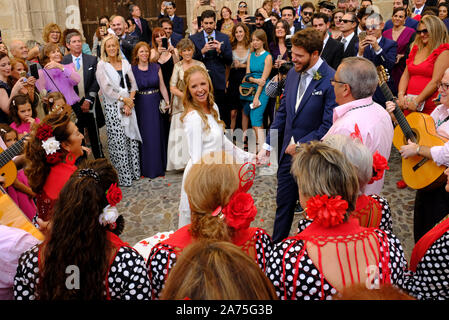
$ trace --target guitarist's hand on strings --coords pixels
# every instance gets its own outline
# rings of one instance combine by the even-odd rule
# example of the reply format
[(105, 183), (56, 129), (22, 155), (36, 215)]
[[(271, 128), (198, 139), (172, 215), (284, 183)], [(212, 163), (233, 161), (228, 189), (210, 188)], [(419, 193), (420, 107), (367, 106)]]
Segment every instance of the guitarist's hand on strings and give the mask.
[(409, 157), (417, 156), (418, 154), (419, 149), (419, 145), (413, 142), (409, 139), (407, 145), (403, 145), (400, 149), (401, 158), (402, 157), (406, 159)]

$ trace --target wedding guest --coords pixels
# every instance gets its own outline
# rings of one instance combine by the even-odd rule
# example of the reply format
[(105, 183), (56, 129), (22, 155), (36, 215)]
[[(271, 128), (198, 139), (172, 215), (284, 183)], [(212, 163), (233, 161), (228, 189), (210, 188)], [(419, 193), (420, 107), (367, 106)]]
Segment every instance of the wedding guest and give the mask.
[(290, 35), (290, 29), (287, 21), (280, 19), (274, 26), (274, 30), (275, 34), (274, 37), (274, 41), (269, 44), (269, 51), (273, 58), (273, 69), (272, 74), (277, 74), (279, 67), (290, 59), (288, 53), (286, 42), (286, 38)]
[(75, 160), (83, 154), (82, 143), (84, 136), (79, 132), (77, 127), (70, 119), (71, 109), (69, 105), (65, 105), (48, 114), (32, 131), (31, 135), (25, 147), (26, 164), (25, 171), (31, 189), (36, 193), (37, 217), (44, 221), (49, 221), (53, 214), (53, 208), (56, 201), (62, 188), (72, 174), (77, 168), (75, 165)]
[(232, 242), (256, 262), (263, 271), (267, 262), (266, 258), (272, 247), (271, 238), (263, 229), (249, 227), (257, 213), (257, 209), (251, 196), (248, 192), (255, 172), (253, 166), (237, 165), (234, 157), (222, 151), (207, 153), (191, 167), (185, 180), (185, 189), (192, 212), (192, 222), (173, 233), (169, 238), (153, 247), (147, 262), (152, 290), (152, 299), (158, 299), (168, 277), (179, 256), (187, 246), (201, 240), (222, 241)]
[[(159, 17), (158, 15), (158, 19), (161, 19), (162, 17), (166, 17), (170, 19), (172, 21), (173, 25), (173, 31), (178, 34), (183, 35), (184, 35), (184, 20), (183, 18), (176, 15), (176, 5), (175, 1), (163, 1), (161, 5), (161, 11)], [(176, 43), (172, 45), (176, 46)]]
[(194, 243), (186, 248), (171, 271), (161, 294), (161, 300), (181, 300), (187, 297), (191, 300), (278, 300), (272, 284), (254, 261), (238, 247), (230, 242), (220, 241), (202, 240)]
[(96, 30), (93, 37), (92, 54), (93, 55), (99, 57), (101, 49), (101, 42), (104, 37), (108, 35), (109, 23), (109, 17), (107, 16), (101, 16), (98, 21), (99, 21), (99, 25)]
[[(28, 60), (32, 60), (37, 57), (41, 58), (44, 47), (49, 44), (53, 44), (58, 47), (62, 55), (64, 55), (66, 50), (63, 42), (62, 35), (62, 31), (60, 27), (55, 23), (49, 23), (44, 27), (43, 32), (42, 39), (43, 37), (44, 44), (40, 45), (37, 45), (29, 51)], [(40, 65), (44, 66), (44, 62), (40, 61)]]
[[(26, 77), (29, 71), (28, 64), (23, 59), (17, 58), (13, 58), (10, 60), (11, 64), (11, 85), (14, 86), (22, 77)], [(32, 76), (26, 78), (26, 82), (24, 84), (24, 88), (19, 92), (22, 94), (27, 94), (29, 97), (33, 108), (37, 108), (39, 103), (39, 95), (37, 91), (35, 85), (37, 80)]]
[[(301, 206), (306, 209), (307, 216), (314, 221), (304, 231), (277, 244), (271, 252), (266, 273), (273, 284), (280, 299), (319, 300), (329, 299), (338, 292), (342, 291), (348, 286), (356, 284), (365, 284), (372, 288), (373, 286), (391, 283), (397, 285), (401, 280), (407, 263), (399, 240), (391, 233), (378, 229), (361, 227), (357, 219), (352, 218), (359, 189), (357, 178), (353, 167), (342, 153), (320, 142), (312, 142), (307, 144), (302, 144), (292, 164), (292, 173), (296, 177), (299, 189)], [(327, 210), (332, 210), (333, 215), (329, 215)]]
[(111, 161), (113, 165), (118, 172), (120, 186), (131, 186), (133, 180), (138, 180), (141, 175), (139, 149), (139, 145), (142, 140), (140, 133), (134, 108), (135, 104), (134, 101), (135, 95), (138, 90), (131, 66), (127, 60), (122, 58), (120, 51), (120, 45), (117, 39), (114, 35), (109, 35), (102, 41), (101, 54), (101, 61), (98, 62), (96, 74), (97, 80), (104, 99), (105, 117), (108, 141), (108, 148)]
[(410, 112), (416, 111), (430, 114), (435, 108), (434, 99), (438, 96), (437, 83), (442, 77), (444, 72), (449, 66), (449, 37), (448, 32), (443, 22), (437, 17), (428, 15), (421, 19), (416, 32), (416, 38), (412, 45), (412, 49), (406, 62), (406, 67), (401, 77), (398, 88), (398, 104), (404, 111), (407, 116)]
[(79, 84), (81, 79), (79, 74), (76, 72), (75, 65), (72, 63), (64, 65), (62, 63), (62, 53), (56, 44), (51, 43), (44, 46), (40, 59), (43, 69), (39, 70), (39, 78), (36, 82), (36, 87), (41, 93), (44, 89), (47, 92), (53, 92), (57, 91), (62, 93), (66, 99), (66, 100), (69, 105), (73, 105), (81, 100), (75, 91), (74, 87)]
[(449, 4), (447, 2), (443, 2), (438, 5), (438, 13), (439, 11), (438, 17), (442, 20), (444, 20), (448, 18), (449, 6)]
[(394, 87), (396, 92), (399, 85), (400, 79), (406, 67), (406, 55), (408, 54), (411, 44), (415, 38), (415, 29), (405, 25), (405, 20), (407, 16), (406, 11), (403, 7), (398, 7), (393, 10), (392, 20), (393, 27), (384, 31), (382, 35), (386, 38), (393, 40), (397, 42), (397, 56), (395, 65), (390, 72), (391, 76), (393, 79)]
[(11, 65), (10, 58), (4, 53), (0, 51), (0, 123), (4, 123), (9, 124), (9, 117), (8, 119), (9, 112), (9, 108), (11, 101), (11, 99), (21, 91), (25, 89), (25, 84), (24, 77), (20, 78), (13, 87), (10, 86), (11, 72)]
[(37, 116), (37, 111), (32, 105), (28, 95), (26, 94), (18, 94), (11, 99), (10, 112), (10, 118), (12, 121), (10, 125), (12, 129), (16, 130), (19, 140), (25, 135), (31, 132), (32, 126), (35, 124), (39, 124), (40, 120)]
[(160, 27), (164, 30), (166, 35), (168, 39), (168, 44), (176, 48), (179, 41), (183, 39), (183, 36), (173, 31), (173, 21), (169, 19), (171, 18), (164, 17), (164, 18), (159, 19), (159, 23)]
[(336, 9), (333, 13), (331, 22), (331, 26), (330, 30), (331, 36), (334, 39), (340, 40), (342, 36), (342, 33), (340, 29), (345, 11), (340, 9)]
[(132, 3), (129, 7), (129, 11), (132, 21), (134, 21), (135, 29), (135, 33), (139, 41), (143, 41), (149, 44), (151, 43), (152, 35), (152, 31), (147, 20), (143, 18), (142, 13), (140, 7)]
[[(116, 171), (106, 159), (85, 162), (79, 171), (75, 172), (61, 191), (59, 199), (56, 204), (49, 233), (42, 244), (33, 247), (21, 255), (14, 281), (14, 295), (17, 300), (149, 300), (150, 288), (144, 259), (118, 236), (123, 228), (123, 221), (116, 208), (122, 197), (121, 191), (117, 186), (118, 179)], [(68, 285), (67, 276), (76, 272), (82, 277)]]
[(245, 21), (248, 16), (248, 6), (246, 2), (245, 1), (241, 1), (238, 3), (238, 7), (235, 19), (237, 22), (241, 22), (245, 23)]
[(327, 62), (332, 68), (336, 70), (341, 62), (343, 55), (344, 45), (340, 42), (336, 40), (329, 35), (329, 29), (330, 25), (329, 18), (326, 14), (320, 12), (315, 14), (312, 19), (312, 26), (317, 30), (322, 33), (323, 37), (323, 49), (321, 53), (321, 58)]
[(231, 10), (227, 7), (223, 6), (220, 12), (221, 19), (217, 21), (217, 30), (231, 37), (233, 27), (234, 27), (235, 23), (233, 19), (232, 18), (232, 14)]
[(167, 152), (165, 142), (165, 130), (159, 108), (162, 98), (168, 109), (170, 101), (168, 93), (159, 64), (150, 62), (150, 55), (151, 47), (145, 42), (139, 42), (134, 49), (133, 54), (133, 62), (132, 71), (134, 75), (138, 89), (135, 99), (135, 105), (136, 115), (142, 140), (140, 157), (141, 172), (142, 176), (152, 179), (161, 176), (165, 176), (165, 171), (167, 160)]
[(255, 160), (255, 155), (246, 152), (236, 147), (224, 135), (225, 126), (220, 117), (218, 108), (213, 99), (214, 89), (210, 78), (207, 71), (202, 66), (193, 66), (184, 72), (184, 79), (185, 87), (183, 101), (184, 107), (184, 111), (181, 117), (184, 127), (184, 131), (188, 142), (190, 159), (184, 171), (179, 208), (179, 216), (178, 229), (190, 223), (190, 207), (187, 195), (184, 189), (184, 182), (192, 165), (200, 160), (204, 154), (215, 151), (221, 151), (223, 150), (232, 154), (242, 163), (251, 160)]
[[(239, 87), (246, 73), (247, 61), (250, 54), (251, 39), (249, 30), (246, 24), (239, 22), (233, 27), (231, 37), (231, 44), (233, 60), (230, 69), (227, 90), (227, 99), (231, 110), (230, 119), (230, 129), (235, 131), (238, 112), (242, 113), (243, 106), (240, 99)], [(248, 118), (242, 118), (242, 129), (244, 133), (248, 128)], [(245, 143), (245, 151), (248, 151), (248, 142), (246, 138)]]
[(256, 150), (259, 151), (259, 144), (262, 145), (265, 140), (265, 135), (263, 129), (263, 115), (269, 99), (265, 92), (265, 87), (270, 75), (273, 63), (272, 55), (268, 51), (268, 46), (266, 34), (263, 30), (258, 29), (253, 32), (252, 37), (252, 45), (253, 51), (249, 57), (248, 56), (246, 74), (250, 74), (246, 80), (257, 85), (252, 102), (247, 100), (242, 100), (243, 108), (242, 118), (250, 118), (252, 127), (254, 128), (256, 136)]
[(170, 82), (170, 91), (173, 97), (172, 102), (170, 128), (167, 152), (167, 171), (174, 170), (180, 170), (185, 168), (189, 160), (188, 145), (184, 135), (183, 126), (180, 118), (184, 110), (183, 102), (185, 86), (184, 79), (184, 72), (193, 66), (200, 66), (206, 69), (205, 65), (201, 62), (193, 58), (195, 47), (193, 43), (190, 39), (183, 39), (178, 43), (177, 48), (179, 55), (183, 58), (179, 62), (175, 64)]

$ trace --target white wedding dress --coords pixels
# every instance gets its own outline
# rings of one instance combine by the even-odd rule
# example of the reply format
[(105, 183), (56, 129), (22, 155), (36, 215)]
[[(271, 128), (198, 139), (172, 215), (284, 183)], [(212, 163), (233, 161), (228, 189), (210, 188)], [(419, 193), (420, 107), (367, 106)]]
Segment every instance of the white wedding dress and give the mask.
[[(187, 196), (184, 189), (184, 181), (192, 165), (200, 161), (203, 155), (207, 154), (214, 151), (224, 151), (234, 156), (238, 164), (255, 160), (255, 155), (244, 151), (236, 146), (225, 136), (221, 125), (214, 119), (212, 115), (208, 114), (207, 118), (210, 129), (209, 131), (205, 131), (205, 125), (197, 111), (190, 111), (185, 117), (183, 122), (184, 130), (188, 143), (188, 147), (190, 158), (185, 169), (183, 177), (180, 202), (179, 207), (179, 220), (178, 229), (190, 223), (190, 209)], [(214, 109), (219, 113), (217, 105), (214, 103)]]

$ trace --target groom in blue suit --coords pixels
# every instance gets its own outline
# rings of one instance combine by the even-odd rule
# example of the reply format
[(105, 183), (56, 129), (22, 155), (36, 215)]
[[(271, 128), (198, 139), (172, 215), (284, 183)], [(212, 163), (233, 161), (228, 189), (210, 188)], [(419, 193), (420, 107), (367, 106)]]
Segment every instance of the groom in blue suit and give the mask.
[(287, 75), (284, 94), (263, 148), (258, 155), (258, 163), (266, 162), (272, 149), (276, 142), (271, 140), (270, 134), (276, 130), (284, 133), (279, 162), (277, 195), (276, 199), (277, 205), (273, 236), (273, 242), (279, 242), (289, 236), (294, 214), (295, 206), (299, 196), (297, 184), (290, 172), (292, 157), (296, 152), (296, 146), (314, 140), (320, 140), (326, 133), (332, 125), (333, 110), (336, 106), (334, 90), (331, 84), (335, 72), (320, 56), (323, 46), (322, 35), (316, 30), (312, 28), (307, 28), (296, 33), (292, 38), (292, 61), (296, 67), (291, 69)]

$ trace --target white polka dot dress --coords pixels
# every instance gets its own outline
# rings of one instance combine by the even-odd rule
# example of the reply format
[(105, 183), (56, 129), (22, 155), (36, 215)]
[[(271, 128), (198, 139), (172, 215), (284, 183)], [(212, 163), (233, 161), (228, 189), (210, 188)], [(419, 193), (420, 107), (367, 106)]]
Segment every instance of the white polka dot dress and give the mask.
[(445, 300), (449, 299), (449, 231), (447, 231), (437, 240), (430, 246), (426, 253), (417, 265), (415, 272), (410, 271), (405, 274), (401, 287), (411, 295), (421, 300)]
[[(269, 258), (266, 274), (273, 284), (280, 299), (285, 300), (328, 300), (338, 292), (324, 277), (313, 263), (308, 254), (303, 240), (292, 237), (286, 239), (280, 243), (276, 244)], [(388, 259), (388, 264), (390, 271), (390, 279), (392, 284), (397, 284), (400, 280), (406, 267), (406, 262), (400, 241), (393, 235), (387, 232), (384, 233), (379, 230), (375, 230), (376, 235), (380, 241), (381, 257), (385, 246), (389, 251)], [(380, 259), (378, 265), (380, 277), (382, 281), (383, 271), (382, 261)]]
[[(162, 242), (153, 247), (147, 262), (148, 270), (151, 286), (151, 292), (152, 299), (159, 299), (161, 293), (170, 270), (171, 270), (176, 262), (178, 256), (181, 252), (180, 248), (176, 248), (169, 244)], [(272, 238), (263, 229), (257, 228), (251, 239), (248, 239), (242, 247), (242, 250), (246, 252), (245, 248), (254, 247), (256, 254), (255, 260), (262, 270), (264, 272), (268, 264), (268, 257), (273, 248)]]
[[(118, 251), (112, 263), (107, 276), (107, 286), (111, 300), (150, 300), (150, 285), (148, 277), (147, 270), (143, 257), (131, 248), (123, 246)], [(38, 246), (34, 246), (29, 250), (23, 253), (20, 257), (16, 275), (14, 279), (14, 296), (16, 300), (36, 300), (35, 292), (37, 284), (39, 283)]]

